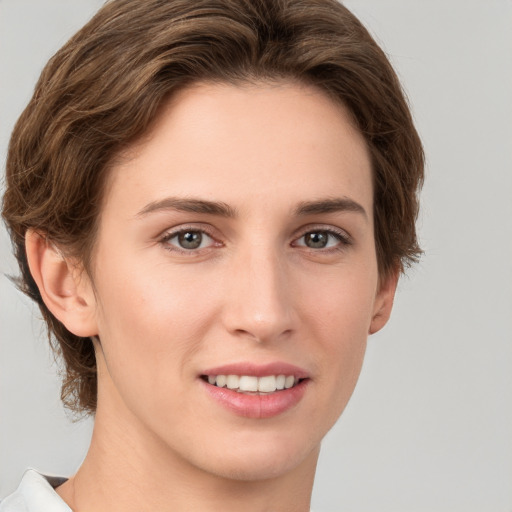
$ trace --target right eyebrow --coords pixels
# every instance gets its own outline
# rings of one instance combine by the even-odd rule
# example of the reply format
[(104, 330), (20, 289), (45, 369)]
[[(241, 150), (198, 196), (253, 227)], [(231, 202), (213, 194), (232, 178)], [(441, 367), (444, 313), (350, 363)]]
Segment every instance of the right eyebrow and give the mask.
[(300, 216), (341, 212), (354, 212), (360, 214), (368, 221), (368, 214), (361, 204), (347, 197), (334, 198), (329, 198), (313, 201), (301, 202), (296, 209), (296, 214)]
[(226, 203), (193, 198), (189, 198), (167, 197), (167, 198), (149, 203), (135, 215), (138, 217), (144, 217), (151, 213), (169, 210), (173, 210), (192, 213), (197, 213), (213, 215), (222, 217), (233, 218), (237, 216), (237, 211)]

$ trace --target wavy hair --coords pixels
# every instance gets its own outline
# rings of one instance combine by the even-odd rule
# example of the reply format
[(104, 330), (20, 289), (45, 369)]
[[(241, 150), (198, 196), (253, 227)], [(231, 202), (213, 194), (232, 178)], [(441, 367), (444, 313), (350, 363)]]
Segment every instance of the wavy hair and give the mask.
[(21, 270), (18, 286), (39, 304), (53, 348), (64, 359), (65, 367), (61, 398), (66, 406), (79, 413), (94, 413), (96, 405), (97, 383), (96, 364), (92, 341), (72, 334), (49, 312), (29, 271), (25, 250), (26, 229), (35, 229), (68, 254), (78, 257), (89, 272), (105, 180), (111, 160), (132, 141), (147, 131), (162, 102), (179, 89), (198, 81), (238, 83), (266, 80), (290, 80), (315, 86), (346, 106), (367, 143), (373, 163), (375, 240), (380, 276), (385, 276), (414, 262), (420, 254), (415, 227), (418, 210), (418, 192), (423, 181), (424, 153), (404, 94), (388, 58), (354, 15), (335, 0), (111, 0), (52, 57), (42, 72), (32, 98), (14, 128), (8, 152), (3, 213)]

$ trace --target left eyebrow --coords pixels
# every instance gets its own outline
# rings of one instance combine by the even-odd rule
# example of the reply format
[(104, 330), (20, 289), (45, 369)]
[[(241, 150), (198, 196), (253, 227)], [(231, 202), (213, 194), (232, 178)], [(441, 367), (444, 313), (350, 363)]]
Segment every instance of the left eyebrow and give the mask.
[(214, 201), (210, 201), (193, 198), (185, 198), (169, 197), (164, 199), (147, 204), (144, 208), (137, 213), (136, 217), (143, 217), (154, 212), (169, 210), (173, 210), (191, 213), (196, 213), (212, 215), (223, 217), (233, 218), (237, 216), (237, 211), (226, 203)]
[(351, 199), (343, 197), (344, 198), (330, 198), (314, 201), (300, 202), (295, 211), (296, 216), (302, 216), (320, 214), (342, 212), (354, 212), (363, 215), (368, 221), (368, 214), (362, 205)]

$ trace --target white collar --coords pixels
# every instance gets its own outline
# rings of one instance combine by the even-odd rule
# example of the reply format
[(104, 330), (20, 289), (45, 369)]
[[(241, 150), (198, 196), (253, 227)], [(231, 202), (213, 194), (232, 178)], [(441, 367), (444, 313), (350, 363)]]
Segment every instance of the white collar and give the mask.
[(48, 476), (43, 475), (32, 469), (28, 469), (24, 474), (20, 483), (16, 491), (1, 502), (0, 507), (0, 512), (72, 512), (71, 508), (65, 503), (53, 489), (67, 480), (65, 478)]

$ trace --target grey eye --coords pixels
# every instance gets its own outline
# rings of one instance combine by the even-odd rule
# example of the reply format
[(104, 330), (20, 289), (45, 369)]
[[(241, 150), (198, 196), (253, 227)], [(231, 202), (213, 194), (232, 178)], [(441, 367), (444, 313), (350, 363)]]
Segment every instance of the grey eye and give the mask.
[(341, 248), (352, 244), (348, 236), (344, 233), (328, 229), (319, 229), (317, 230), (312, 230), (305, 233), (293, 243), (294, 246), (305, 247), (316, 250)]
[(183, 253), (187, 252), (191, 253), (220, 245), (204, 230), (184, 227), (183, 229), (168, 233), (162, 237), (161, 242), (166, 249)]
[(316, 232), (311, 232), (304, 235), (304, 244), (308, 247), (312, 248), (317, 249), (325, 248), (329, 241), (329, 237), (331, 236), (328, 232), (322, 231)]
[(190, 250), (199, 248), (203, 241), (203, 233), (200, 231), (187, 231), (179, 233), (177, 236), (176, 234), (177, 241), (180, 247), (184, 249)]

